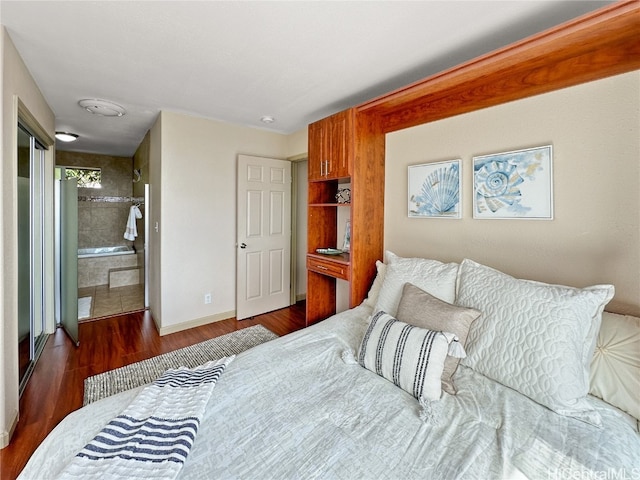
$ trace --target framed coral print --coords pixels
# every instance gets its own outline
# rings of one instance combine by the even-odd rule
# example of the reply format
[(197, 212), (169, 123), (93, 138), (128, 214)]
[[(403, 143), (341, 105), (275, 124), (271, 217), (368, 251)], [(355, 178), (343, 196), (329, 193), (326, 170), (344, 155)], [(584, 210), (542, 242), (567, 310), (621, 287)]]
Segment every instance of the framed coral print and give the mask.
[(473, 199), (473, 218), (480, 219), (553, 219), (552, 156), (552, 145), (481, 156), (473, 157), (474, 194)]
[(448, 218), (457, 219), (461, 218), (461, 159), (408, 166), (408, 216), (412, 218)]

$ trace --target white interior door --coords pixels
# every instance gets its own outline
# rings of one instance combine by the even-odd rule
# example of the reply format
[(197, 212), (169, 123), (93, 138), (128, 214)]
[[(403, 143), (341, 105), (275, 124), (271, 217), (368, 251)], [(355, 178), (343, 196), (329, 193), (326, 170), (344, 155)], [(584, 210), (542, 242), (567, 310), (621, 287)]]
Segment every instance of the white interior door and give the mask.
[(238, 159), (237, 192), (237, 265), (236, 316), (238, 320), (289, 306), (290, 302), (291, 210), (291, 163), (285, 160), (239, 155)]

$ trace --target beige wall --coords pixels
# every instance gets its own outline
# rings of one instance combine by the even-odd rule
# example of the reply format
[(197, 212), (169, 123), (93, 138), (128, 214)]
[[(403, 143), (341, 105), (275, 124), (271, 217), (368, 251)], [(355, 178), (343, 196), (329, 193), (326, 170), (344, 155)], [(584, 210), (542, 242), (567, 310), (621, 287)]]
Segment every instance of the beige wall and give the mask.
[(296, 238), (297, 244), (296, 267), (296, 281), (295, 290), (296, 300), (298, 301), (306, 296), (307, 274), (306, 270), (307, 238), (307, 217), (308, 211), (307, 207), (308, 201), (308, 160), (297, 162), (297, 199), (298, 199), (296, 211)]
[[(0, 448), (6, 446), (11, 431), (17, 421), (18, 415), (17, 288), (17, 210), (16, 206), (17, 188), (17, 98), (47, 135), (52, 138), (55, 132), (54, 115), (29, 73), (13, 44), (4, 27), (0, 27), (1, 97), (0, 96), (1, 124), (0, 150), (2, 153), (0, 195), (2, 218), (2, 234), (0, 238), (0, 248), (2, 252), (0, 259), (0, 345)], [(53, 178), (53, 160), (51, 152), (47, 158), (51, 163), (47, 164), (46, 171)], [(53, 290), (52, 276), (46, 283), (47, 290)], [(46, 195), (51, 198), (52, 191), (47, 191)], [(46, 227), (48, 232), (52, 225), (48, 223)]]
[(300, 130), (291, 134), (286, 136), (286, 147), (287, 149), (286, 158), (296, 157), (302, 154), (306, 154), (308, 150), (308, 128), (304, 128)]
[[(161, 281), (162, 267), (161, 263), (162, 251), (162, 245), (160, 239), (159, 230), (162, 199), (162, 185), (161, 181), (162, 159), (162, 115), (159, 115), (149, 133), (149, 204), (148, 208), (149, 212), (149, 238), (147, 238), (147, 245), (149, 249), (148, 280), (149, 309), (157, 325), (162, 325), (162, 296)], [(156, 222), (158, 226), (158, 232), (155, 231)]]
[[(403, 256), (422, 256), (450, 262), (470, 258), (518, 277), (579, 287), (599, 283), (615, 284), (616, 294), (607, 309), (616, 312), (640, 315), (640, 74), (638, 71), (420, 126), (387, 135), (385, 202), (385, 248)], [(472, 220), (472, 156), (543, 145), (553, 144), (553, 164), (555, 220)], [(463, 160), (463, 220), (407, 218), (407, 165), (459, 158)]]
[[(161, 162), (152, 153), (150, 169), (153, 173), (159, 168), (162, 193), (159, 209), (155, 194), (156, 178), (152, 172), (151, 198), (153, 222), (159, 221), (159, 232), (151, 231), (151, 245), (161, 247), (160, 260), (161, 270), (155, 298), (163, 298), (160, 310), (152, 304), (152, 310), (163, 334), (221, 318), (226, 318), (235, 315), (236, 249), (236, 174), (238, 154), (244, 154), (278, 158), (286, 158), (288, 154), (287, 136), (256, 129), (236, 126), (206, 119), (163, 111), (160, 116), (161, 128)], [(204, 305), (204, 295), (212, 292), (212, 304)]]

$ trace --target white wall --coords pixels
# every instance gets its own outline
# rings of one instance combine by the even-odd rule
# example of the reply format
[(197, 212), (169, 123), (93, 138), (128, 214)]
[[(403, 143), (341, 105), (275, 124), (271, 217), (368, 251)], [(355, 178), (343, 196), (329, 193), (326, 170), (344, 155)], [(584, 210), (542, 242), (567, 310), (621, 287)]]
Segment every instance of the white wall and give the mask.
[[(640, 71), (622, 75), (419, 126), (387, 135), (385, 203), (385, 248), (404, 256), (421, 256), (448, 261), (459, 261), (466, 257), (499, 269), (518, 277), (579, 287), (599, 283), (613, 283), (617, 293), (607, 309), (616, 312), (640, 315)], [(472, 220), (472, 156), (513, 150), (552, 143), (555, 208), (555, 219), (551, 221), (529, 220)], [(454, 159), (463, 159), (463, 220), (409, 218), (407, 214), (407, 165)]]
[[(2, 214), (2, 235), (0, 235), (0, 248), (2, 252), (0, 259), (0, 343), (2, 347), (0, 355), (0, 448), (6, 446), (12, 429), (17, 421), (19, 402), (18, 394), (19, 384), (18, 374), (17, 315), (17, 209), (16, 205), (17, 189), (17, 97), (21, 101), (42, 129), (52, 138), (55, 132), (55, 117), (24, 64), (4, 27), (0, 27), (1, 97), (0, 96), (1, 124), (0, 151), (2, 152), (0, 194), (0, 210)], [(52, 287), (51, 281), (47, 278), (47, 289)], [(52, 170), (49, 165), (47, 172), (52, 175)]]
[[(155, 195), (158, 174), (151, 174), (152, 182), (151, 191), (153, 210), (151, 222), (159, 221), (159, 233), (152, 228), (150, 232), (152, 248), (160, 248), (160, 282), (155, 284), (154, 302), (150, 308), (163, 334), (222, 318), (235, 316), (236, 268), (236, 175), (238, 154), (278, 158), (288, 157), (287, 136), (266, 131), (231, 125), (216, 121), (169, 112), (162, 112), (160, 116), (161, 152), (150, 155), (150, 169), (157, 172), (160, 157), (161, 200), (157, 202)], [(203, 300), (205, 293), (212, 293), (212, 304), (205, 305)]]

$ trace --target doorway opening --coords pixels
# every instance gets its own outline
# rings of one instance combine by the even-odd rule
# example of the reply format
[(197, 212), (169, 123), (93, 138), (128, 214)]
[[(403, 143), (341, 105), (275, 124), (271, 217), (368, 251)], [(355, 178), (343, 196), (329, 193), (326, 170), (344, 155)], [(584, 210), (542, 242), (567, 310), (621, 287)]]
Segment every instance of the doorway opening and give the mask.
[(66, 151), (58, 151), (55, 158), (60, 178), (74, 177), (78, 182), (77, 197), (77, 275), (78, 321), (88, 321), (146, 309), (145, 292), (145, 254), (147, 190), (134, 169), (134, 158)]

